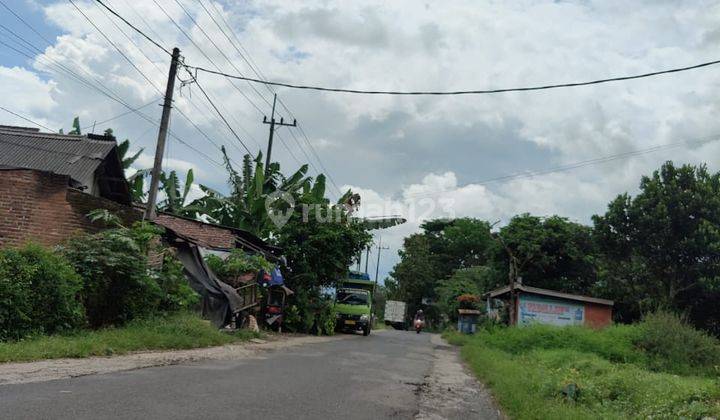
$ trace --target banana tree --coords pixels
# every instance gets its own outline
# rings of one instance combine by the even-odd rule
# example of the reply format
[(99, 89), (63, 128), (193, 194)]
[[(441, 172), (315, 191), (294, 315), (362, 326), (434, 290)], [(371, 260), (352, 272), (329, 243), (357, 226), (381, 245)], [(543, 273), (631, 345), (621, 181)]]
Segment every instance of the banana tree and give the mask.
[(162, 201), (158, 203), (158, 210), (182, 216), (194, 217), (198, 211), (192, 206), (186, 206), (186, 201), (194, 180), (193, 170), (189, 169), (181, 189), (180, 182), (176, 172), (173, 170), (168, 173), (161, 172), (160, 177), (160, 190), (164, 193), (165, 197)]
[(244, 156), (242, 172), (238, 172), (232, 165), (226, 154), (225, 149), (222, 148), (224, 162), (229, 176), (228, 181), (231, 193), (226, 196), (211, 188), (204, 185), (199, 185), (205, 196), (193, 202), (191, 207), (201, 213), (206, 214), (213, 222), (250, 231), (262, 237), (268, 237), (275, 227), (268, 213), (268, 207), (284, 210), (283, 206), (289, 205), (285, 200), (272, 200), (274, 193), (282, 192), (289, 194), (296, 203), (305, 202), (303, 198), (307, 193), (321, 194), (324, 190), (324, 177), (322, 177), (322, 188), (317, 181), (313, 184), (311, 177), (307, 176), (308, 165), (303, 165), (289, 177), (285, 177), (280, 171), (279, 163), (271, 163), (266, 173), (260, 152), (254, 160), (248, 155)]

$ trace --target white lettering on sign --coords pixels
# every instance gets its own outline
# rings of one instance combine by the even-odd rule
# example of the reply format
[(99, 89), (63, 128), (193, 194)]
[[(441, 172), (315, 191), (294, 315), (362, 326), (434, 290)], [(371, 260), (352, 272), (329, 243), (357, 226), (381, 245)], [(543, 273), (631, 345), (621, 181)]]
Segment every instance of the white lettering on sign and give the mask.
[(567, 301), (531, 295), (521, 294), (519, 300), (519, 310), (518, 325), (528, 325), (534, 323), (548, 324), (561, 326), (574, 325), (583, 325), (585, 316), (584, 305), (571, 303)]

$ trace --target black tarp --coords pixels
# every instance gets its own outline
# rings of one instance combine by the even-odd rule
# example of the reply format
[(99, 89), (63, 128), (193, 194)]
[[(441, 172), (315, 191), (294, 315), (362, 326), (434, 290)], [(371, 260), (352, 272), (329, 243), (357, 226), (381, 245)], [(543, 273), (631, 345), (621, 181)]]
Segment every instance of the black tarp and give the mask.
[(243, 299), (231, 286), (218, 279), (207, 266), (197, 245), (184, 241), (179, 241), (172, 245), (176, 250), (176, 255), (184, 267), (184, 272), (191, 286), (202, 298), (202, 315), (219, 328), (223, 327), (231, 322), (233, 314), (239, 312), (243, 304)]

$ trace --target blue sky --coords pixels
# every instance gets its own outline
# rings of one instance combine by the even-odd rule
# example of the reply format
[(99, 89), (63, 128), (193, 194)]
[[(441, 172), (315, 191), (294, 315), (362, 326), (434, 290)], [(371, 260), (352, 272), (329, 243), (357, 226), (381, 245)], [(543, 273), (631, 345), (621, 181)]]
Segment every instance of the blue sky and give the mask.
[[(62, 30), (46, 20), (41, 6), (50, 2), (15, 0), (5, 0), (8, 5), (30, 25), (44, 37), (50, 40), (54, 40), (58, 35), (62, 34)], [(10, 12), (0, 6), (0, 10), (3, 17), (2, 24), (11, 30), (16, 34), (21, 34), (34, 43), (44, 43), (40, 37), (33, 33), (20, 21), (9, 16)], [(28, 66), (28, 59), (21, 55), (6, 48), (0, 49), (0, 64), (7, 67), (18, 66)], [(8, 39), (12, 40), (10, 43), (14, 44), (15, 39), (7, 33), (4, 29), (0, 29), (0, 40), (7, 42)]]
[[(720, 134), (718, 94), (720, 77), (716, 68), (711, 68), (630, 82), (543, 92), (457, 97), (412, 97), (362, 96), (276, 89), (291, 112), (280, 109), (286, 119), (296, 118), (304, 130), (281, 129), (272, 156), (289, 173), (308, 160), (313, 163), (310, 173), (328, 172), (342, 191), (351, 187), (362, 195), (364, 216), (399, 214), (411, 220), (405, 225), (383, 231), (383, 243), (392, 247), (382, 255), (381, 278), (392, 269), (403, 237), (417, 230), (423, 219), (465, 215), (504, 223), (517, 213), (558, 214), (586, 224), (619, 193), (636, 191), (640, 179), (670, 158), (678, 163), (707, 163), (712, 170), (718, 169), (719, 142), (682, 146), (558, 173), (530, 176), (533, 172), (601, 157)], [(249, 58), (270, 80), (337, 87), (397, 90), (445, 90), (495, 88), (586, 80), (679, 67), (716, 59), (720, 32), (720, 3), (716, 1), (678, 2), (642, 1), (453, 1), (442, 2), (311, 0), (295, 2), (268, 0), (218, 2), (178, 0), (198, 23), (194, 25), (174, 0), (141, 1), (107, 0), (108, 4), (169, 48), (178, 45), (187, 63), (232, 73), (255, 74), (245, 60)], [(152, 87), (67, 1), (3, 0), (53, 43), (49, 47), (2, 8), (0, 22), (44, 51), (30, 61), (0, 45), (0, 105), (55, 129), (69, 127), (74, 115), (86, 126), (120, 115), (127, 108), (44, 63), (60, 63), (116, 94), (134, 108), (157, 99), (166, 77), (167, 56), (135, 33), (131, 42), (115, 29), (109, 17), (93, 1), (75, 0), (156, 87)], [(165, 165), (182, 172), (194, 168), (196, 181), (225, 191), (225, 170), (201, 157), (197, 149), (219, 161), (220, 153), (194, 126), (200, 127), (215, 143), (226, 145), (233, 160), (240, 161), (245, 150), (204, 101), (196, 86), (176, 86), (176, 109), (189, 116), (195, 126), (174, 111), (170, 128), (183, 142), (170, 138)], [(199, 79), (252, 153), (264, 148), (268, 128), (260, 122), (270, 111), (271, 93), (265, 88), (202, 73)], [(120, 138), (130, 138), (134, 149), (145, 148), (137, 168), (150, 166), (158, 127), (132, 114), (95, 126), (98, 133), (111, 126)], [(215, 24), (221, 16), (233, 28), (232, 45)], [(160, 108), (152, 104), (141, 111), (158, 121)], [(28, 124), (3, 112), (0, 124)], [(528, 175), (500, 182), (483, 182), (517, 172)], [(165, 14), (176, 20), (194, 42), (190, 43)], [(11, 43), (12, 37), (0, 30), (0, 41)], [(228, 60), (214, 47), (213, 42), (224, 50)]]

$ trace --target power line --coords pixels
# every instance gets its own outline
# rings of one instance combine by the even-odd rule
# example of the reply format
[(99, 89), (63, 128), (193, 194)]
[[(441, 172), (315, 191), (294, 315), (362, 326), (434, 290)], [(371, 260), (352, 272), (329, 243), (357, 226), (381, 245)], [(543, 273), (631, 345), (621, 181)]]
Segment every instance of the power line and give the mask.
[(194, 76), (190, 72), (190, 76), (193, 78), (194, 82), (198, 87), (203, 95), (208, 101), (225, 124), (235, 137), (242, 145), (244, 147), (248, 154), (252, 156), (252, 153), (242, 140), (240, 138), (224, 116), (220, 111), (215, 104), (210, 98), (206, 92)]
[[(193, 22), (210, 41), (213, 45), (223, 56), (238, 73), (242, 75), (242, 72), (237, 67), (233, 61), (229, 59), (222, 49), (208, 36), (199, 24), (189, 14), (179, 2), (178, 0), (175, 0), (191, 19)], [(218, 29), (222, 32), (225, 37), (245, 61), (249, 64), (244, 56), (234, 44), (223, 28), (222, 28), (214, 17), (205, 6), (203, 2), (199, 0), (199, 3), (202, 8), (211, 19)], [(268, 99), (263, 96), (255, 87), (252, 83), (246, 82), (253, 90), (267, 105), (271, 105)]]
[(685, 67), (676, 68), (634, 75), (609, 78), (590, 81), (542, 85), (538, 86), (477, 90), (439, 91), (400, 91), (378, 90), (369, 90), (334, 88), (269, 81), (237, 75), (229, 74), (200, 67), (185, 65), (188, 67), (203, 72), (251, 82), (261, 84), (298, 89), (343, 93), (378, 95), (432, 95), (437, 96), (504, 93), (509, 92), (534, 91), (574, 87), (637, 79), (692, 70), (719, 64), (720, 60), (716, 60)]
[[(720, 134), (697, 139), (682, 141), (664, 144), (642, 149), (638, 149), (616, 154), (599, 157), (541, 170), (520, 172), (486, 179), (474, 182), (470, 182), (465, 185), (484, 185), (496, 182), (507, 181), (526, 178), (532, 178), (537, 176), (560, 172), (563, 172), (576, 169), (633, 157), (664, 150), (676, 148), (685, 145), (701, 145), (720, 140)], [(452, 190), (442, 190), (431, 192), (407, 195), (406, 198), (412, 198), (425, 197), (454, 191)]]
[(111, 13), (120, 19), (126, 24), (145, 38), (154, 45), (162, 50), (169, 55), (173, 54), (167, 49), (155, 41), (141, 30), (128, 21), (123, 17), (105, 4), (102, 0), (97, 0), (95, 1), (101, 5)]
[[(93, 76), (99, 86), (93, 84), (83, 77), (56, 60), (50, 59), (44, 56), (40, 56), (42, 60), (56, 65), (79, 83), (99, 92), (99, 93), (120, 104), (133, 112), (149, 123), (158, 126), (158, 123), (146, 115), (136, 110), (120, 97), (117, 93), (106, 87), (103, 83)], [(168, 133), (180, 143), (199, 154), (199, 155), (218, 167), (222, 167), (222, 164), (216, 161), (200, 150), (196, 148), (181, 138), (171, 131)], [(21, 22), (49, 45), (53, 43), (46, 38), (25, 20), (11, 9), (1, 0), (0, 4), (12, 14)], [(1, 44), (26, 57), (31, 60), (35, 58), (1, 41)], [(24, 40), (22, 41), (42, 55), (42, 50)], [(9, 29), (2, 27), (6, 30)]]
[(99, 122), (94, 122), (93, 124), (83, 127), (82, 126), (82, 130), (87, 130), (88, 128), (92, 128), (98, 125), (104, 124), (111, 121), (118, 119), (125, 116), (136, 112), (158, 102), (162, 98), (156, 98), (151, 101), (145, 104), (122, 113), (115, 116)]
[[(170, 20), (174, 25), (192, 44), (216, 69), (220, 70), (220, 66), (218, 66), (212, 58), (210, 58), (203, 48), (198, 45), (194, 40), (182, 27), (176, 20), (172, 18), (168, 12), (155, 0), (152, 0), (155, 4)], [(251, 100), (246, 96), (244, 92), (239, 91), (244, 98), (262, 115), (263, 111)], [(181, 8), (184, 12), (187, 15), (194, 21), (185, 9), (180, 5)], [(235, 85), (231, 83), (231, 85)]]
[(52, 129), (31, 119), (21, 115), (8, 109), (4, 107), (0, 106), (0, 110), (2, 110), (17, 117), (34, 125), (38, 126), (47, 130), (50, 132), (56, 131)]
[[(220, 146), (184, 112), (180, 108), (176, 108), (177, 112), (194, 128), (209, 142), (219, 150), (221, 150)], [(156, 64), (144, 51), (141, 46), (119, 27), (113, 20), (108, 17), (108, 18), (113, 25), (119, 31), (132, 43), (145, 58), (149, 62), (161, 73), (163, 72)], [(196, 104), (192, 101), (188, 101), (196, 110), (200, 111)], [(177, 137), (170, 132), (170, 134), (173, 138)], [(220, 165), (218, 163), (213, 160), (213, 163)], [(115, 45), (114, 45), (117, 50), (122, 53)], [(181, 141), (181, 143), (187, 145), (187, 143)], [(128, 23), (127, 20), (123, 19), (124, 22)], [(140, 18), (145, 22), (145, 19)], [(130, 25), (135, 29), (135, 26)], [(100, 10), (105, 13), (101, 8)], [(115, 13), (113, 14), (117, 15), (119, 14)]]
[[(247, 50), (243, 47), (242, 43), (236, 33), (218, 10), (215, 4), (211, 0), (210, 4), (233, 36), (238, 45), (236, 45), (227, 33), (204, 5), (204, 1), (200, 0), (199, 3), (203, 9), (223, 34), (230, 44), (258, 77), (262, 79), (267, 79), (262, 73), (260, 67), (256, 64)], [(298, 128), (315, 158), (332, 184), (341, 196), (342, 192), (337, 185), (329, 171), (325, 167), (322, 161), (312, 145), (307, 135), (299, 125)], [(291, 135), (294, 137), (298, 147), (308, 160), (308, 162), (315, 170), (319, 174), (320, 172), (312, 162), (312, 160), (305, 151), (300, 141), (293, 130), (290, 130)], [(279, 102), (292, 119), (298, 120), (281, 98), (277, 98)], [(285, 143), (283, 138), (279, 136), (280, 141), (285, 147), (293, 158), (297, 161), (293, 154)], [(272, 95), (277, 93), (268, 85), (264, 85)], [(253, 86), (253, 90), (269, 104), (269, 103)], [(236, 71), (242, 75), (238, 68), (231, 62)], [(253, 83), (247, 82), (251, 87)]]
[[(160, 90), (148, 76), (123, 52), (93, 21), (77, 6), (73, 0), (69, 0), (70, 2), (77, 10), (103, 37), (106, 41), (112, 45), (115, 49), (155, 90), (162, 95), (163, 94)], [(169, 132), (171, 136), (179, 141), (183, 144), (197, 152), (207, 157), (206, 153), (199, 152), (198, 150)], [(185, 114), (178, 110), (180, 114), (184, 116), (193, 126), (197, 127)], [(142, 54), (152, 63), (148, 56), (141, 51)], [(214, 164), (220, 164), (212, 159), (211, 160)], [(135, 27), (131, 25), (132, 29), (136, 29)], [(129, 24), (124, 18), (123, 21)], [(139, 48), (133, 41), (134, 45)], [(217, 145), (213, 141), (213, 145)], [(121, 31), (126, 36), (128, 35)], [(146, 38), (148, 36), (143, 34)], [(206, 135), (208, 139), (210, 138)]]
[[(179, 1), (175, 0), (175, 2), (182, 10), (191, 21), (203, 34), (233, 68), (239, 72), (239, 70), (235, 64), (215, 42), (200, 25), (197, 21)], [(219, 70), (221, 69), (186, 32), (155, 0), (155, 3), (175, 25), (190, 41), (212, 65)], [(236, 138), (245, 146), (227, 120), (220, 112), (217, 106), (212, 101), (208, 94), (201, 88), (203, 94), (211, 105), (218, 113), (227, 127)], [(229, 80), (231, 86), (241, 94), (261, 115), (262, 111), (233, 81)], [(293, 159), (297, 161), (297, 159), (292, 152), (283, 139), (279, 137), (280, 142)], [(248, 83), (251, 87), (265, 102), (269, 104), (266, 98), (251, 85), (253, 84)], [(251, 135), (236, 121), (237, 125), (246, 132), (251, 139), (257, 143)], [(190, 71), (192, 79), (196, 81), (196, 77)], [(222, 27), (218, 27), (222, 32)]]
[[(96, 3), (96, 6), (103, 12), (110, 22), (128, 41), (132, 43), (135, 47), (144, 57), (160, 74), (164, 71), (158, 67), (158, 66), (145, 52), (139, 44), (116, 24)], [(176, 107), (176, 111), (195, 128), (198, 132), (204, 136), (207, 141), (208, 141), (220, 150), (220, 146), (206, 133), (188, 116), (180, 109)], [(197, 110), (197, 106), (191, 102), (191, 103)], [(124, 18), (123, 21), (129, 24)], [(120, 16), (116, 13), (113, 13), (117, 16)], [(135, 26), (130, 25), (135, 29)]]
[[(199, 24), (178, 0), (175, 0), (176, 3), (212, 44), (239, 74), (240, 72), (234, 63), (223, 51), (205, 31)], [(208, 15), (225, 36), (231, 44), (238, 52), (243, 59), (258, 76), (262, 77), (256, 65), (254, 67), (248, 59), (244, 56), (249, 55), (245, 49), (245, 55), (243, 55), (221, 26), (215, 19), (202, 2), (201, 6)], [(190, 41), (212, 65), (213, 64), (217, 69), (219, 73), (220, 67), (208, 56), (180, 26), (164, 9), (161, 5), (154, 1), (156, 5)], [(121, 19), (125, 23), (144, 37), (157, 46), (161, 46), (141, 30), (101, 1), (97, 0), (100, 4), (114, 15)], [(332, 184), (338, 191), (341, 196), (342, 193), (329, 172), (325, 168), (316, 152), (314, 150), (306, 134), (302, 131), (301, 131), (307, 143), (318, 162), (323, 168)], [(233, 135), (239, 140), (240, 139), (227, 121), (227, 120), (220, 112), (216, 105), (212, 101), (207, 93), (201, 88), (203, 94), (210, 103), (211, 105), (219, 114)], [(233, 83), (230, 84), (243, 95), (242, 96), (262, 114), (262, 110), (252, 101)], [(317, 173), (320, 173), (314, 165), (303, 149), (302, 145), (298, 140), (297, 144), (298, 146), (308, 159), (308, 163), (314, 168)], [(291, 156), (297, 161), (294, 155), (283, 139), (279, 138), (282, 144)], [(242, 45), (237, 36), (221, 14), (220, 16), (233, 34), (242, 48)], [(269, 103), (265, 97), (253, 87), (251, 83), (247, 82), (261, 99), (262, 99), (267, 103)], [(284, 103), (280, 101), (285, 110), (291, 114), (292, 113)], [(124, 32), (118, 28), (125, 36), (129, 38)], [(212, 6), (217, 12), (217, 8), (211, 3)], [(152, 64), (152, 61), (141, 51)], [(89, 18), (83, 14), (88, 20), (92, 24)], [(112, 43), (106, 36), (107, 41)], [(292, 131), (291, 133), (295, 138), (295, 135)], [(75, 7), (82, 13), (76, 5)], [(168, 53), (167, 49), (162, 49)], [(100, 30), (93, 24), (98, 31)], [(121, 54), (123, 53), (116, 47)], [(273, 90), (266, 86), (272, 92)], [(140, 47), (133, 42), (138, 48)], [(140, 70), (133, 65), (138, 71)], [(245, 144), (241, 142), (245, 148)], [(117, 27), (113, 21), (113, 24)]]
[(103, 37), (106, 41), (112, 45), (115, 49), (147, 82), (152, 87), (162, 95), (164, 94), (145, 73), (123, 52), (85, 13), (77, 5), (74, 0), (68, 0), (75, 8)]
[[(154, 3), (174, 25), (193, 45), (209, 62), (219, 70), (220, 68), (192, 38), (166, 10), (155, 0), (153, 0)], [(216, 113), (218, 113), (227, 127), (236, 139), (238, 139), (245, 149), (252, 155), (252, 154), (229, 123), (226, 118), (215, 104), (205, 90), (201, 88), (201, 91)], [(229, 82), (232, 86), (236, 88), (245, 99), (262, 114), (262, 110), (230, 81)], [(249, 135), (247, 136), (257, 143), (247, 131), (235, 119), (235, 123)], [(195, 75), (192, 72), (188, 71), (192, 80), (193, 80), (197, 83)], [(234, 119), (233, 114), (229, 115)], [(197, 87), (200, 87), (199, 82)]]

